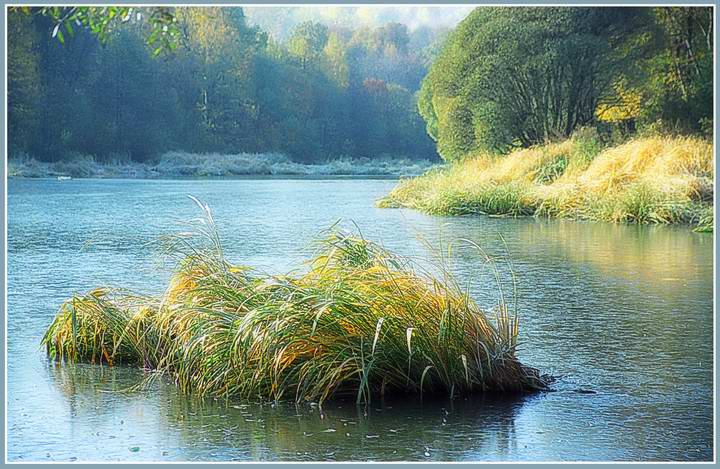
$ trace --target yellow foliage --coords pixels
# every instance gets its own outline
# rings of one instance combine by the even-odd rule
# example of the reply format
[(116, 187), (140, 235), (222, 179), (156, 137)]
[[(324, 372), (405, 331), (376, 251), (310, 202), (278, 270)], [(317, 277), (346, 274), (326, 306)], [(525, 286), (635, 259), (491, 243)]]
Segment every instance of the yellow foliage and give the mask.
[(223, 8), (219, 7), (209, 7), (205, 8), (183, 8), (177, 10), (178, 19), (186, 27), (191, 45), (203, 53), (206, 61), (218, 58), (221, 53), (222, 46), (228, 43), (234, 32), (225, 15)]
[(620, 82), (614, 86), (616, 94), (613, 98), (613, 102), (600, 103), (597, 107), (596, 111), (596, 115), (601, 121), (610, 122), (620, 122), (626, 120), (637, 118), (640, 114), (642, 105), (642, 95), (636, 90), (626, 88), (624, 83)]

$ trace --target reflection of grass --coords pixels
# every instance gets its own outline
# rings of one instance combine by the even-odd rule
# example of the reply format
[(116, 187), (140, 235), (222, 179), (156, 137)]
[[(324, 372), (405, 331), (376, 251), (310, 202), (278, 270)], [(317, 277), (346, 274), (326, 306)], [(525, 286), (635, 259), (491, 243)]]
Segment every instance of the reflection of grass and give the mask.
[[(564, 221), (538, 220), (534, 222), (519, 224), (517, 244), (519, 250), (518, 255), (530, 255), (539, 262), (554, 263), (558, 258), (592, 266), (602, 273), (602, 277), (609, 280), (616, 277), (625, 278), (629, 287), (640, 281), (649, 286), (666, 285), (690, 282), (703, 294), (707, 292), (704, 285), (699, 286), (691, 279), (704, 279), (707, 248), (713, 243), (710, 237), (692, 235), (685, 230), (672, 227), (658, 226), (639, 227), (608, 224), (578, 223)], [(665, 296), (670, 300), (680, 298), (674, 289), (654, 288), (654, 294)], [(711, 278), (712, 268), (707, 266)]]
[(139, 297), (100, 288), (65, 302), (43, 339), (50, 357), (62, 360), (136, 364), (170, 373), (183, 390), (203, 395), (324, 400), (332, 395), (351, 394), (359, 401), (368, 401), (373, 394), (387, 392), (463, 393), (488, 390), (521, 391), (544, 387), (536, 371), (520, 364), (515, 357), (518, 322), (501, 302), (492, 322), (446, 272), (441, 280), (430, 276), (408, 260), (398, 257), (371, 242), (333, 230), (320, 244), (320, 251), (303, 275), (264, 276), (226, 262), (209, 210), (204, 205), (205, 214), (192, 234), (203, 234), (204, 244), (191, 243), (186, 236), (175, 238), (169, 247), (181, 260), (166, 293), (160, 298)]
[[(106, 367), (79, 365), (50, 367), (51, 377), (57, 386), (67, 390), (65, 402), (70, 406), (74, 418), (98, 422), (91, 433), (100, 432), (99, 441), (116, 434), (118, 438), (109, 441), (110, 449), (92, 459), (113, 458), (112, 449), (127, 452), (128, 445), (139, 445), (142, 459), (181, 460), (328, 460), (349, 461), (361, 459), (394, 460), (462, 459), (479, 454), (505, 454), (513, 440), (514, 424), (526, 401), (522, 398), (487, 395), (470, 396), (466, 399), (428, 398), (419, 399), (406, 396), (385, 399), (370, 406), (356, 406), (353, 401), (334, 400), (321, 406), (284, 402), (271, 404), (229, 402), (208, 398), (202, 399), (180, 393), (169, 383), (157, 381), (148, 387), (144, 396), (122, 392), (130, 385), (139, 381), (142, 374), (127, 367)], [(137, 429), (137, 425), (147, 425), (150, 418), (154, 428), (163, 429), (156, 437), (157, 450), (144, 438), (124, 443), (122, 429)], [(457, 438), (457, 431), (465, 432), (469, 424), (486, 438)], [(431, 448), (431, 458), (422, 455), (426, 445)], [(124, 418), (124, 426), (114, 427), (120, 420)], [(378, 439), (366, 436), (379, 435)]]
[(404, 180), (387, 196), (378, 203), (382, 207), (409, 207), (432, 214), (453, 215), (476, 213), (511, 215), (537, 214), (546, 216), (640, 223), (689, 223), (711, 228), (706, 213), (712, 202), (714, 172), (711, 143), (697, 138), (672, 137), (639, 139), (601, 151), (588, 143), (586, 138), (573, 138), (564, 142), (515, 151), (505, 157), (482, 155), (420, 177)]

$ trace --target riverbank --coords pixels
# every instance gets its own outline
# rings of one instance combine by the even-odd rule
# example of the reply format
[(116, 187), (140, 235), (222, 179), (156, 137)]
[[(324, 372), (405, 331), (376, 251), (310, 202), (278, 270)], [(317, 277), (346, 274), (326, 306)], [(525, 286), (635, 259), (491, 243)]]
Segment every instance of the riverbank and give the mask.
[(105, 163), (96, 161), (93, 157), (79, 154), (56, 162), (43, 162), (25, 155), (11, 156), (8, 162), (8, 176), (30, 178), (62, 177), (85, 178), (136, 178), (143, 179), (162, 178), (260, 176), (282, 175), (293, 176), (333, 176), (337, 175), (358, 176), (411, 176), (420, 175), (439, 163), (426, 160), (412, 160), (404, 158), (381, 157), (376, 159), (364, 158), (340, 158), (316, 164), (306, 164), (295, 162), (284, 155), (272, 153), (266, 154), (204, 154), (180, 152), (168, 152), (158, 157), (156, 161), (145, 163), (118, 161)]
[(385, 197), (378, 201), (378, 206), (386, 208), (405, 207), (436, 215), (459, 215), (478, 214), (512, 216), (531, 215), (615, 222), (648, 223), (683, 223), (695, 226), (698, 231), (713, 231), (713, 201), (714, 175), (712, 142), (708, 140), (691, 137), (654, 137), (638, 138), (614, 147), (601, 148), (596, 140), (577, 136), (566, 141), (514, 151), (505, 156), (479, 155), (446, 167), (430, 171), (422, 176), (403, 180)]

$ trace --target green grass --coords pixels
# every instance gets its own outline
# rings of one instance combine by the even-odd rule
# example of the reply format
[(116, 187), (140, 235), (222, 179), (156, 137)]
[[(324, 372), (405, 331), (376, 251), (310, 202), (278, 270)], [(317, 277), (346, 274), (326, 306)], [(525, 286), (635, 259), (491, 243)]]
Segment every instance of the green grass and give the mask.
[(558, 155), (549, 162), (539, 167), (534, 178), (534, 182), (541, 184), (547, 184), (554, 181), (564, 174), (569, 162), (568, 157), (564, 155)]
[(487, 391), (522, 392), (543, 389), (547, 383), (535, 369), (522, 365), (516, 358), (518, 320), (501, 300), (492, 311), (482, 311), (441, 265), (434, 276), (412, 261), (393, 254), (368, 240), (332, 229), (318, 243), (318, 254), (300, 271), (281, 276), (264, 275), (226, 262), (209, 209), (204, 205), (205, 217), (194, 225), (193, 236), (169, 237), (168, 253), (180, 260), (167, 291), (160, 297), (142, 297), (118, 290), (98, 289), (65, 302), (42, 340), (52, 360), (135, 365), (169, 374), (183, 391), (206, 396), (323, 401), (334, 396), (350, 396), (358, 402), (369, 402), (372, 396), (399, 393), (444, 393), (450, 395)]
[(701, 207), (698, 211), (698, 221), (697, 226), (695, 229), (696, 232), (708, 232), (712, 233), (714, 229), (714, 210), (712, 206), (708, 207)]

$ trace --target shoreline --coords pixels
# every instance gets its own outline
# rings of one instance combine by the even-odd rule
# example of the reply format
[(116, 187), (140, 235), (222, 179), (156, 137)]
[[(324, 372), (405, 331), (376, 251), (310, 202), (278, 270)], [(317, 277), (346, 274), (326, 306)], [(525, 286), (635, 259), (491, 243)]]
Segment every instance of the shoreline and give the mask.
[(615, 146), (602, 146), (595, 140), (588, 141), (580, 137), (515, 151), (503, 156), (479, 154), (422, 175), (401, 180), (393, 190), (375, 203), (380, 208), (411, 208), (430, 215), (456, 216), (477, 215), (513, 217), (526, 216), (636, 224), (661, 224), (686, 225), (700, 232), (712, 232), (714, 223), (714, 175), (712, 142), (693, 137), (657, 136), (634, 139)]
[(282, 154), (250, 154), (246, 153), (230, 154), (202, 154), (179, 152), (168, 152), (149, 162), (128, 162), (120, 161), (98, 162), (92, 156), (76, 155), (56, 162), (45, 162), (25, 155), (11, 156), (7, 161), (7, 178), (41, 178), (152, 179), (229, 178), (264, 176), (269, 177), (324, 177), (354, 176), (367, 177), (407, 177), (418, 176), (442, 164), (428, 160), (415, 160), (407, 158), (384, 156), (376, 158), (338, 158), (315, 163), (299, 163)]
[(149, 181), (208, 181), (215, 180), (219, 181), (226, 180), (335, 180), (340, 179), (355, 180), (387, 180), (396, 181), (403, 178), (419, 176), (421, 174), (395, 174), (387, 173), (385, 174), (290, 174), (253, 174), (218, 176), (185, 176), (161, 175), (144, 177), (140, 176), (109, 175), (103, 176), (71, 177), (62, 175), (22, 176), (8, 175), (7, 180), (51, 180), (61, 182), (83, 180), (126, 180)]

